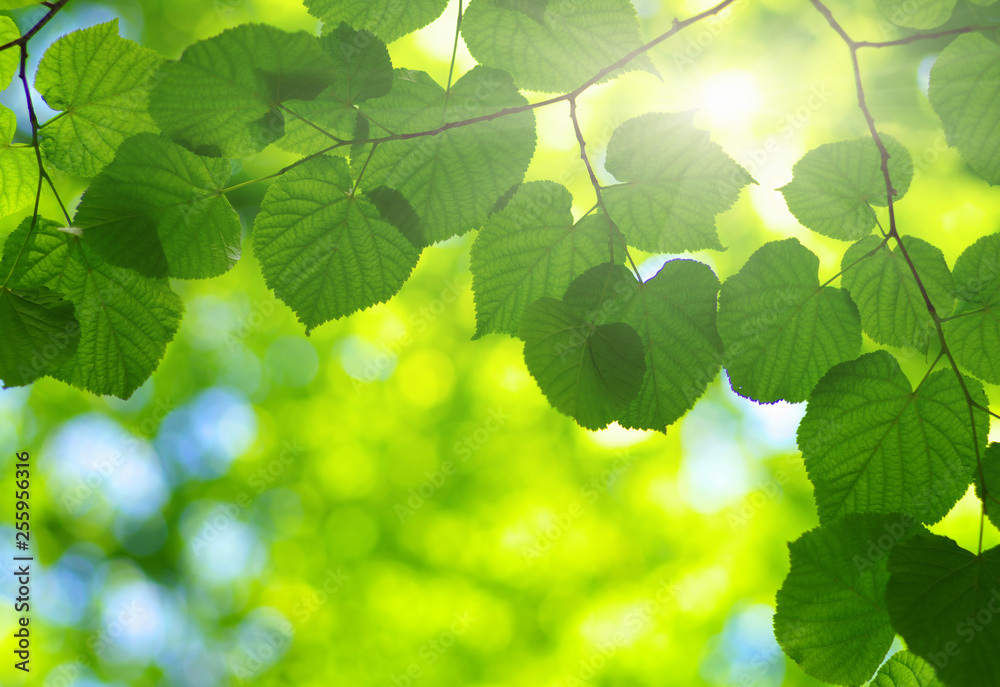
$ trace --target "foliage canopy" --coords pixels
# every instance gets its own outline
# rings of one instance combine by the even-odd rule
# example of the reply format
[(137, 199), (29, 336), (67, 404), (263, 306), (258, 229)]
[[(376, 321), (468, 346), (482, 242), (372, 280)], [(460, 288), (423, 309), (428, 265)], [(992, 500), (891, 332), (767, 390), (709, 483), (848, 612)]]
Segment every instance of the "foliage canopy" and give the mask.
[[(470, 261), (476, 309), (475, 339), (495, 333), (522, 339), (525, 365), (552, 406), (591, 430), (610, 425), (663, 432), (691, 409), (723, 368), (735, 392), (760, 403), (808, 402), (797, 436), (822, 524), (791, 544), (791, 571), (778, 594), (775, 633), (785, 652), (816, 679), (846, 685), (978, 687), (1000, 683), (1000, 624), (962, 625), (992, 603), (1000, 584), (1000, 549), (973, 552), (929, 531), (975, 483), (984, 513), (996, 522), (1000, 453), (988, 443), (990, 409), (983, 383), (1000, 385), (1000, 233), (970, 244), (950, 269), (939, 246), (903, 233), (894, 212), (913, 182), (916, 164), (903, 142), (881, 132), (868, 106), (859, 52), (947, 38), (929, 76), (929, 99), (949, 142), (983, 181), (1000, 184), (1000, 56), (995, 25), (967, 25), (880, 42), (856, 41), (821, 0), (811, 2), (850, 51), (866, 138), (825, 143), (801, 156), (781, 194), (802, 227), (846, 244), (838, 274), (822, 275), (820, 257), (793, 236), (767, 242), (724, 282), (709, 265), (681, 253), (724, 249), (715, 222), (756, 179), (685, 112), (636, 113), (613, 129), (600, 170), (579, 124), (579, 97), (633, 69), (657, 74), (647, 53), (676, 34), (727, 9), (727, 0), (644, 42), (635, 9), (627, 0), (471, 0), (456, 30), (479, 65), (441, 84), (427, 72), (392, 64), (386, 44), (435, 20), (444, 2), (304, 2), (324, 26), (320, 35), (249, 23), (192, 44), (175, 61), (119, 36), (117, 21), (80, 29), (57, 39), (41, 59), (33, 85), (57, 115), (38, 122), (25, 67), (30, 37), (68, 2), (58, 0), (33, 31), (21, 36), (11, 20), (0, 17), (0, 81), (26, 92), (31, 144), (15, 144), (16, 116), (0, 109), (0, 216), (35, 208), (6, 239), (0, 261), (0, 380), (16, 387), (48, 375), (95, 394), (130, 397), (156, 369), (180, 324), (184, 306), (169, 281), (219, 277), (240, 260), (243, 226), (228, 196), (247, 185), (270, 181), (253, 224), (253, 249), (268, 287), (295, 312), (307, 331), (392, 299), (434, 245), (477, 230)], [(594, 190), (591, 210), (575, 217), (571, 192), (558, 182), (523, 180), (536, 151), (538, 110), (564, 103)], [(955, 3), (876, 1), (879, 11), (901, 27), (934, 30), (950, 19)], [(234, 162), (274, 145), (299, 157), (263, 178), (229, 184)], [(53, 170), (90, 180), (76, 207), (62, 205)], [(654, 275), (643, 279), (632, 257), (639, 252), (671, 256)], [(914, 385), (898, 362), (904, 356), (925, 355), (924, 375)], [(43, 193), (57, 198), (65, 217), (43, 217), (38, 210)], [(869, 550), (888, 535), (890, 554), (872, 560)], [(897, 633), (909, 648), (882, 663)], [(970, 633), (957, 655), (947, 648), (963, 630)], [(530, 100), (523, 90), (557, 95)]]

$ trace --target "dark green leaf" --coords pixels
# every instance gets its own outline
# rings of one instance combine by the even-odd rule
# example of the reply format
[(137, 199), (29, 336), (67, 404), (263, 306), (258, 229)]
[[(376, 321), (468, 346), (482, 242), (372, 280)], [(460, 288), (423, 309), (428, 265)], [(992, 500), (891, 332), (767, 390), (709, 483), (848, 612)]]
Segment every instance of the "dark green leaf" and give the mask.
[(819, 259), (796, 239), (769, 242), (756, 251), (738, 273), (725, 282), (720, 292), (718, 327), (726, 352), (726, 366), (733, 389), (740, 394), (761, 402), (783, 400), (797, 402), (805, 400), (815, 384), (833, 365), (857, 356), (861, 343), (861, 326), (857, 309), (845, 290), (820, 285), (818, 275)]
[[(320, 39), (321, 45), (330, 58), (335, 70), (329, 75), (333, 83), (313, 100), (291, 100), (286, 102), (285, 135), (278, 140), (278, 145), (288, 151), (308, 154), (335, 144), (335, 138), (348, 141), (354, 136), (358, 117), (357, 105), (369, 99), (383, 96), (390, 91), (393, 77), (392, 64), (385, 44), (366, 31), (355, 31), (344, 23)], [(339, 149), (346, 154), (346, 147)]]
[[(522, 313), (534, 301), (546, 296), (561, 297), (574, 278), (589, 268), (610, 259), (611, 230), (603, 216), (592, 214), (575, 224), (571, 213), (572, 197), (564, 187), (548, 180), (523, 184), (503, 210), (491, 217), (483, 227), (472, 247), (470, 262), (477, 313), (476, 339), (492, 331), (517, 335)], [(619, 240), (614, 250), (618, 259), (624, 259), (624, 247)]]
[[(930, 374), (915, 391), (894, 358), (883, 350), (834, 367), (817, 383), (798, 431), (798, 440), (809, 476), (813, 483), (820, 519), (826, 521), (848, 512), (882, 513), (905, 512), (928, 524), (940, 520), (963, 495), (973, 479), (976, 462), (976, 440), (984, 444), (989, 424), (986, 414), (976, 411), (977, 434), (974, 439), (965, 396), (953, 369), (941, 369)], [(965, 382), (976, 400), (987, 403), (981, 386), (970, 378)]]
[(1000, 442), (993, 442), (982, 453), (981, 459), (983, 473), (987, 487), (987, 494), (984, 499), (981, 479), (977, 468), (975, 475), (976, 491), (978, 497), (983, 500), (987, 516), (996, 527), (1000, 528)]
[(718, 278), (708, 266), (691, 260), (674, 260), (666, 262), (656, 275), (642, 283), (632, 280), (634, 287), (623, 321), (634, 327), (639, 333), (644, 347), (646, 370), (641, 390), (618, 422), (625, 427), (663, 431), (691, 409), (718, 373), (721, 366), (723, 347), (716, 328), (717, 295), (720, 287)]
[(60, 223), (40, 218), (33, 229), (27, 219), (6, 241), (4, 265), (10, 265), (14, 259), (5, 257), (12, 252), (20, 254), (16, 267), (17, 288), (30, 289), (48, 288), (61, 294), (73, 304), (75, 316), (79, 324), (79, 341), (75, 354), (59, 367), (46, 371), (54, 377), (99, 395), (108, 394), (127, 399), (154, 371), (178, 328), (184, 305), (165, 281), (144, 278), (134, 271), (109, 264), (76, 237), (60, 230)]
[(553, 407), (575, 419), (583, 428), (598, 429), (605, 427), (624, 411), (639, 391), (644, 371), (642, 343), (637, 331), (625, 323), (593, 324), (576, 315), (565, 302), (547, 297), (531, 303), (522, 316), (520, 335), (525, 341), (524, 356), (528, 369)]
[(284, 134), (284, 118), (278, 106), (285, 101), (312, 99), (329, 86), (336, 68), (316, 38), (304, 32), (287, 32), (270, 25), (252, 24), (237, 27), (190, 46), (178, 61), (164, 65), (150, 99), (150, 112), (164, 133), (197, 152), (230, 158), (244, 156), (261, 150)]
[(119, 147), (116, 157), (92, 182), (81, 201), (73, 225), (84, 230), (85, 241), (112, 264), (132, 268), (147, 276), (157, 277), (204, 278), (222, 274), (235, 264), (240, 255), (241, 224), (238, 217), (221, 190), (232, 172), (229, 160), (200, 157), (164, 137), (146, 133), (129, 138)]
[(888, 608), (894, 629), (902, 636), (910, 650), (934, 666), (941, 681), (951, 687), (994, 687), (1000, 683), (1000, 600), (1000, 547), (987, 550), (978, 556), (960, 547), (950, 538), (923, 532), (897, 546), (890, 556), (887, 595)]
[(959, 364), (974, 375), (991, 384), (1000, 384), (1000, 234), (992, 234), (978, 240), (961, 254), (955, 264), (953, 273), (957, 289), (957, 302), (954, 318), (943, 325), (949, 345)]
[(0, 348), (0, 377), (5, 387), (26, 385), (30, 383), (66, 361), (74, 353), (80, 337), (79, 326), (75, 318), (73, 305), (56, 292), (43, 287), (24, 291), (12, 290), (6, 287), (0, 287), (0, 331), (3, 337), (3, 344)]
[(850, 514), (811, 530), (789, 545), (791, 568), (777, 596), (777, 607), (774, 621), (775, 637), (785, 652), (808, 674), (826, 682), (844, 685), (859, 685), (870, 679), (884, 658), (894, 638), (885, 598), (886, 585), (889, 578), (887, 563), (889, 550), (911, 533), (915, 521), (906, 515), (872, 515)]
[[(891, 251), (878, 237), (868, 236), (850, 247), (842, 259), (842, 284), (850, 293), (860, 312), (863, 329), (876, 342), (887, 345), (927, 350), (929, 339), (937, 337), (935, 324), (911, 270), (898, 246)], [(950, 314), (954, 306), (955, 285), (942, 251), (936, 247), (918, 238), (905, 236), (903, 243), (939, 316), (945, 317)], [(864, 257), (874, 250), (874, 255)]]
[[(427, 245), (481, 226), (499, 199), (514, 185), (521, 181), (534, 152), (535, 126), (533, 113), (526, 111), (489, 121), (454, 128), (435, 135), (387, 142), (378, 146), (366, 168), (364, 182), (365, 187), (386, 186), (400, 191), (421, 219), (420, 230)], [(506, 73), (477, 66), (456, 82), (449, 95), (425, 72), (398, 70), (390, 95), (364, 103), (361, 110), (374, 122), (397, 134), (434, 130), (444, 124), (497, 113), (504, 109), (528, 104)], [(366, 155), (351, 155), (364, 163)]]
[(285, 173), (267, 192), (254, 226), (254, 246), (265, 280), (278, 297), (292, 308), (309, 330), (325, 322), (388, 300), (399, 290), (416, 264), (420, 251), (395, 227), (383, 220), (377, 208), (354, 190), (346, 162), (342, 158), (317, 157)]

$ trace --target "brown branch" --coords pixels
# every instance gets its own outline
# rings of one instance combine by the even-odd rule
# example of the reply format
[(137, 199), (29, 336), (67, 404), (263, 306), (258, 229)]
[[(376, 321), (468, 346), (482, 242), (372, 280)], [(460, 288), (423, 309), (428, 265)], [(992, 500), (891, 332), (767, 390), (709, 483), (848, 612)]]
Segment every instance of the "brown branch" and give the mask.
[(70, 0), (57, 0), (56, 2), (46, 3), (41, 3), (50, 8), (50, 9), (31, 29), (19, 38), (0, 46), (0, 52), (15, 46), (26, 47), (28, 41), (50, 21)]
[(887, 41), (876, 42), (870, 41), (859, 41), (852, 43), (858, 48), (881, 48), (905, 45), (924, 40), (931, 40), (940, 38), (968, 33), (1000, 29), (1000, 25), (973, 25), (931, 33), (915, 34), (904, 38)]

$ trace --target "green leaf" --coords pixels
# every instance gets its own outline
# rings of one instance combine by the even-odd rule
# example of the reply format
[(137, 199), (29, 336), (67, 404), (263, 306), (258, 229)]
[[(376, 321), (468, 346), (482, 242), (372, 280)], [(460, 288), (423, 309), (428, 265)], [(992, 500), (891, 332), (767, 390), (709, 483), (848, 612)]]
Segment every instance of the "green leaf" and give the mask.
[[(842, 259), (842, 284), (850, 293), (860, 312), (863, 330), (876, 342), (887, 345), (927, 350), (928, 342), (937, 336), (935, 324), (915, 279), (899, 247), (890, 250), (882, 240), (869, 235), (850, 247)], [(941, 250), (921, 239), (904, 236), (903, 243), (939, 316), (947, 317), (954, 307), (955, 293), (954, 281)]]
[[(790, 211), (802, 225), (825, 236), (846, 241), (855, 241), (869, 234), (876, 225), (876, 216), (870, 205), (884, 206), (888, 203), (879, 150), (873, 139), (867, 137), (856, 140), (825, 144), (806, 153), (793, 167), (793, 180), (781, 189)], [(907, 191), (913, 176), (913, 163), (909, 152), (896, 140), (885, 134), (880, 135), (890, 155), (889, 171), (895, 192), (894, 202), (900, 200)]]
[(890, 556), (887, 595), (888, 608), (894, 629), (902, 636), (910, 650), (933, 665), (940, 680), (951, 687), (994, 687), (1000, 682), (1000, 624), (997, 617), (1000, 612), (1000, 547), (989, 549), (978, 556), (960, 547), (950, 538), (923, 532), (897, 546)]
[(791, 568), (778, 594), (774, 621), (775, 637), (787, 655), (797, 662), (806, 673), (825, 682), (844, 685), (860, 685), (870, 679), (889, 650), (895, 634), (891, 626), (885, 598), (886, 585), (889, 578), (886, 552), (911, 533), (914, 521), (906, 515), (872, 515), (850, 514), (807, 532), (789, 545)]
[(741, 395), (766, 403), (782, 400), (797, 402), (805, 400), (815, 384), (832, 366), (856, 356), (861, 346), (861, 328), (858, 310), (845, 290), (820, 285), (818, 277), (819, 259), (795, 238), (767, 243), (756, 251), (738, 273), (724, 283), (720, 292), (718, 327), (726, 352), (726, 366), (733, 389)]
[(420, 252), (395, 227), (383, 220), (375, 206), (354, 191), (347, 164), (343, 159), (320, 156), (295, 167), (271, 186), (264, 198), (254, 229), (255, 250), (266, 282), (279, 298), (291, 307), (309, 330), (323, 323), (388, 300), (399, 290), (416, 264)]
[(109, 264), (75, 236), (60, 230), (61, 224), (40, 218), (33, 229), (27, 219), (9, 238), (5, 246), (4, 266), (13, 262), (7, 254), (20, 254), (16, 267), (16, 288), (29, 289), (48, 288), (61, 294), (72, 303), (79, 326), (79, 342), (74, 355), (64, 364), (48, 372), (56, 378), (98, 395), (109, 394), (127, 399), (154, 371), (177, 330), (183, 311), (181, 300), (170, 288), (166, 280), (146, 279), (134, 271)]
[(954, 318), (944, 323), (944, 330), (950, 347), (960, 365), (977, 377), (991, 384), (1000, 384), (1000, 234), (992, 234), (978, 240), (961, 254), (955, 264), (953, 272), (957, 288), (957, 302)]
[(993, 442), (986, 448), (981, 457), (983, 473), (988, 493), (984, 500), (982, 485), (977, 469), (975, 475), (975, 480), (977, 497), (984, 501), (984, 508), (988, 517), (995, 526), (1000, 528), (1000, 442)]
[(545, 13), (550, 0), (494, 0), (494, 6), (500, 9), (507, 9), (521, 12), (540, 24), (544, 24)]
[(393, 77), (392, 64), (385, 44), (368, 32), (356, 31), (344, 23), (320, 39), (320, 44), (333, 63), (334, 69), (330, 76), (332, 84), (313, 100), (291, 100), (284, 104), (290, 112), (286, 118), (284, 137), (278, 140), (278, 145), (287, 151), (309, 154), (330, 146), (337, 142), (330, 135), (345, 140), (353, 139), (359, 114), (356, 105), (369, 99), (384, 96), (390, 91)]
[[(551, 0), (543, 5), (529, 2), (512, 3), (508, 0), (471, 0), (463, 17), (461, 31), (470, 52), (480, 63), (508, 71), (522, 88), (544, 92), (563, 92), (575, 89), (607, 67), (642, 45), (635, 7), (627, 0)], [(606, 80), (625, 71), (641, 69), (656, 73), (648, 56), (642, 55), (602, 80)]]
[(707, 265), (692, 260), (673, 260), (665, 263), (655, 276), (641, 283), (631, 278), (633, 287), (623, 320), (637, 330), (642, 340), (646, 371), (639, 393), (618, 421), (624, 427), (663, 431), (692, 408), (719, 372), (723, 355), (723, 346), (716, 327), (717, 298), (720, 286), (718, 278)]
[(305, 5), (310, 13), (328, 25), (336, 26), (343, 22), (360, 29), (369, 31), (387, 43), (406, 35), (430, 23), (440, 16), (447, 5), (447, 0), (342, 0), (304, 0)]
[(330, 85), (336, 67), (320, 46), (319, 39), (304, 32), (287, 32), (270, 25), (250, 24), (230, 29), (217, 36), (194, 44), (186, 49), (180, 60), (165, 64), (150, 97), (150, 112), (163, 133), (197, 152), (229, 158), (245, 156), (259, 151), (284, 134), (284, 118), (279, 108), (284, 101), (312, 99)]
[[(602, 215), (591, 214), (574, 224), (571, 211), (572, 197), (564, 187), (551, 181), (536, 181), (521, 185), (504, 209), (491, 217), (473, 243), (470, 260), (477, 317), (476, 339), (490, 332), (517, 334), (523, 312), (531, 303), (545, 296), (561, 297), (574, 278), (589, 268), (609, 260), (611, 229)], [(624, 259), (624, 245), (618, 240), (614, 249), (617, 258)]]
[(118, 36), (118, 19), (74, 32), (59, 38), (46, 52), (38, 67), (35, 85), (51, 108), (64, 112), (40, 130), (42, 149), (47, 159), (60, 170), (77, 176), (92, 177), (113, 159), (116, 149), (127, 137), (144, 132), (156, 132), (156, 126), (147, 111), (150, 87), (163, 60), (157, 53)]
[(65, 362), (74, 352), (79, 341), (79, 326), (75, 318), (73, 305), (56, 292), (43, 288), (21, 291), (0, 287), (0, 329), (3, 333), (4, 342), (0, 349), (0, 375), (5, 387), (25, 385), (44, 375), (49, 370)]
[[(9, 87), (19, 68), (19, 51), (14, 47), (0, 53), (0, 91), (4, 90)], [(17, 26), (11, 18), (3, 15), (0, 19), (0, 46), (21, 38), (21, 34)], [(0, 9), (10, 9), (4, 3), (0, 1)]]
[(553, 407), (559, 411), (572, 417), (583, 427), (596, 430), (605, 427), (623, 412), (639, 391), (645, 369), (642, 342), (634, 328), (624, 323), (594, 324), (580, 317), (565, 302), (546, 296), (532, 303), (523, 313), (520, 335), (525, 342), (524, 355), (528, 369)]
[(84, 230), (85, 242), (113, 264), (134, 269), (151, 277), (205, 278), (222, 274), (234, 265), (240, 256), (241, 225), (237, 214), (221, 191), (232, 170), (229, 160), (201, 157), (161, 136), (145, 133), (128, 139), (120, 146), (114, 159), (93, 181), (80, 202), (73, 225)]
[(31, 5), (39, 4), (38, 0), (0, 0), (0, 10), (6, 10), (24, 7)]
[(38, 189), (39, 171), (35, 150), (30, 147), (12, 147), (10, 143), (16, 131), (16, 117), (12, 111), (0, 105), (0, 217), (4, 217), (33, 204)]
[(916, 29), (929, 29), (937, 27), (948, 21), (955, 7), (956, 0), (876, 0), (876, 4), (880, 12), (890, 21), (898, 26)]
[(710, 141), (708, 133), (693, 126), (690, 114), (651, 113), (629, 120), (616, 129), (609, 141), (605, 166), (621, 183), (608, 188), (602, 193), (608, 210), (629, 244), (649, 252), (674, 253), (710, 248), (722, 249), (715, 227), (715, 216), (733, 205), (742, 187), (755, 182), (748, 172), (732, 160), (718, 144)]
[[(533, 112), (527, 111), (484, 122), (457, 127), (435, 135), (386, 142), (378, 146), (366, 168), (364, 182), (366, 187), (387, 186), (402, 193), (420, 218), (419, 229), (425, 244), (437, 242), (481, 226), (497, 203), (512, 186), (521, 182), (534, 151), (535, 125)], [(444, 124), (497, 113), (506, 108), (525, 106), (527, 102), (506, 73), (477, 66), (453, 85), (450, 95), (424, 72), (397, 70), (390, 95), (366, 102), (362, 108), (366, 116), (398, 135), (433, 130)], [(367, 156), (351, 154), (363, 161)]]
[[(984, 444), (989, 425), (986, 414), (976, 412), (977, 434), (974, 439), (965, 395), (952, 368), (933, 372), (914, 390), (893, 356), (881, 350), (833, 367), (815, 387), (798, 431), (798, 441), (810, 479), (815, 484), (815, 495), (821, 522), (849, 512), (887, 513), (905, 512), (928, 524), (940, 520), (966, 492), (976, 469), (976, 440)], [(976, 400), (987, 403), (982, 387), (972, 379), (965, 381)]]
[(957, 148), (972, 169), (991, 184), (1000, 184), (1000, 135), (994, 123), (1000, 118), (1000, 47), (978, 32), (960, 36), (939, 54), (930, 75), (929, 97), (931, 105), (941, 119), (949, 144)]
[(932, 666), (918, 656), (906, 650), (902, 650), (892, 655), (881, 668), (875, 679), (871, 684), (871, 687), (945, 687), (938, 678)]

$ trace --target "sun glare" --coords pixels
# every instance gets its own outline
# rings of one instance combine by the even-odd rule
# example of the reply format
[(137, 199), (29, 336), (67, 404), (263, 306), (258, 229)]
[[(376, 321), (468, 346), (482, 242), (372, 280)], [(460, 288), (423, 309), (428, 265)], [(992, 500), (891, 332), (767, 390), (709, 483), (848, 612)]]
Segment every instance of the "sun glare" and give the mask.
[(729, 127), (746, 121), (760, 110), (762, 103), (762, 96), (756, 79), (753, 74), (742, 70), (729, 70), (712, 75), (702, 83), (700, 95), (700, 106), (710, 119), (713, 126), (722, 127)]

